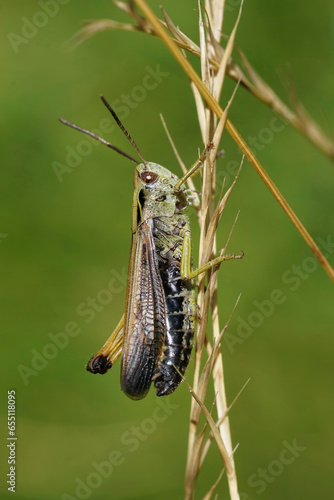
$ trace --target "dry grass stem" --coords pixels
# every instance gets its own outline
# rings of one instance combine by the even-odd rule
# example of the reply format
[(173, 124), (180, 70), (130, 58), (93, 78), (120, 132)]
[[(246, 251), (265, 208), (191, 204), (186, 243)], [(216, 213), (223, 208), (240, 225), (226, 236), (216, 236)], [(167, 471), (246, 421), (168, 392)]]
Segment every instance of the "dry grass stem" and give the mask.
[[(295, 106), (292, 110), (282, 101), (271, 87), (262, 79), (251, 65), (242, 50), (238, 49), (238, 53), (241, 61), (241, 66), (237, 64), (231, 56), (228, 61), (225, 75), (236, 81), (240, 81), (242, 86), (255, 97), (268, 106), (284, 120), (305, 136), (324, 154), (332, 161), (334, 161), (334, 141), (324, 133), (319, 126), (305, 110)], [(138, 15), (134, 8), (125, 2), (114, 1), (115, 5), (128, 15), (137, 24), (123, 23), (108, 19), (91, 21), (75, 35), (71, 41), (71, 46), (76, 46), (86, 39), (102, 31), (118, 29), (128, 31), (137, 31), (155, 36), (159, 36), (153, 26), (143, 17)], [(219, 68), (225, 51), (220, 44), (220, 33), (217, 29), (221, 16), (217, 18), (213, 17), (210, 9), (206, 8), (208, 17), (210, 21), (209, 25), (212, 35), (211, 39), (214, 50), (210, 51), (209, 60), (210, 64), (216, 72)], [(179, 29), (175, 27), (167, 14), (163, 9), (164, 24), (172, 33), (176, 44), (182, 49), (200, 58), (200, 48)], [(224, 8), (224, 2), (217, 2), (220, 9)]]
[[(164, 11), (165, 21), (158, 20), (144, 0), (133, 0), (147, 17), (140, 16), (133, 6), (133, 1), (128, 4), (121, 2), (114, 2), (119, 8), (135, 21), (135, 25), (117, 22), (112, 20), (102, 20), (90, 22), (71, 41), (73, 47), (87, 38), (101, 31), (109, 29), (119, 29), (139, 31), (162, 38), (169, 49), (199, 90), (207, 103), (220, 119), (223, 112), (218, 103), (206, 85), (206, 79), (203, 83), (187, 60), (177, 48), (178, 46), (202, 59), (202, 47), (200, 48), (178, 29)], [(299, 104), (293, 112), (263, 80), (250, 65), (242, 51), (239, 50), (243, 68), (242, 70), (230, 56), (225, 69), (228, 76), (238, 82), (255, 96), (270, 107), (286, 121), (306, 136), (325, 154), (334, 161), (334, 144), (311, 118)], [(227, 120), (226, 129), (250, 162), (273, 195), (295, 226), (330, 278), (334, 281), (334, 270), (318, 246), (261, 165), (241, 136), (231, 122)], [(211, 37), (212, 41), (210, 53), (207, 57), (207, 61), (213, 72), (218, 72), (227, 51), (217, 43), (217, 26), (215, 26), (216, 35)], [(214, 8), (206, 6), (209, 19), (217, 19), (212, 14)], [(163, 28), (163, 24), (173, 33), (173, 38), (168, 35)], [(234, 35), (229, 38), (230, 48), (234, 39)], [(222, 3), (217, 2), (216, 8), (222, 9)], [(212, 26), (209, 32), (213, 33)]]
[[(221, 364), (217, 362), (221, 356), (219, 350), (220, 341), (228, 325), (232, 315), (222, 331), (217, 337), (212, 348), (206, 336), (206, 326), (209, 316), (210, 307), (216, 292), (218, 272), (218, 267), (212, 274), (206, 293), (203, 289), (198, 301), (201, 306), (202, 316), (197, 339), (194, 385), (197, 389), (194, 393), (202, 402), (205, 397), (214, 365), (218, 374), (212, 377), (220, 384), (215, 390), (220, 401), (220, 409), (215, 427), (220, 436), (228, 411), (225, 399), (224, 382), (222, 376)], [(232, 184), (225, 194), (221, 194), (215, 208), (212, 203), (215, 186), (214, 178), (216, 150), (212, 150), (206, 166), (206, 170), (203, 175), (204, 179), (208, 177), (208, 182), (203, 184), (203, 193), (202, 210), (198, 214), (202, 229), (201, 234), (201, 248), (205, 250), (200, 257), (200, 262), (204, 263), (209, 260), (215, 246), (215, 234), (224, 209), (241, 170), (242, 162), (238, 173)], [(187, 469), (186, 478), (186, 498), (192, 498), (197, 478), (214, 436), (212, 431), (203, 444), (208, 421), (205, 422), (203, 429), (199, 431), (199, 421), (202, 407), (194, 402), (192, 406)], [(222, 117), (214, 127), (209, 126), (213, 120), (217, 121), (209, 110), (204, 108), (202, 99), (200, 99), (199, 112), (199, 120), (205, 120), (201, 124), (206, 142), (213, 136), (215, 143), (219, 143), (227, 118), (227, 114), (236, 92), (236, 88)], [(238, 498), (232, 450), (231, 438), (226, 436), (226, 429), (224, 429), (225, 440), (221, 438), (223, 443), (228, 442), (231, 456), (229, 459), (232, 464), (232, 469), (227, 465), (229, 472), (227, 476), (230, 483), (230, 489), (235, 494), (230, 498)], [(163, 121), (166, 132), (182, 170), (186, 169), (183, 162), (169, 133), (166, 125)], [(208, 351), (208, 358), (202, 371), (200, 369), (204, 340)], [(203, 77), (208, 78), (207, 85), (213, 89), (212, 81), (204, 63), (203, 66)], [(202, 51), (203, 57), (207, 58), (206, 40), (202, 33), (201, 37), (203, 46)], [(222, 254), (224, 254), (236, 222), (235, 221)], [(207, 494), (211, 496), (218, 483), (217, 481)], [(217, 310), (215, 309), (213, 321), (218, 320)], [(204, 29), (200, 18), (200, 31)], [(208, 217), (209, 212), (213, 215)], [(204, 413), (208, 413), (207, 409)]]
[(233, 473), (233, 468), (230, 456), (228, 452), (214, 420), (201, 399), (196, 393), (185, 378), (184, 380), (192, 396), (204, 414), (210, 428), (213, 436), (215, 440), (219, 451), (221, 455), (226, 468), (227, 474), (230, 475)]
[[(334, 270), (316, 243), (273, 182), (240, 134), (228, 118), (226, 124), (226, 129), (249, 161), (268, 188), (295, 226), (316, 257), (331, 279), (334, 281)], [(194, 69), (180, 51), (172, 39), (163, 28), (161, 24), (144, 0), (134, 0), (134, 2), (143, 12), (159, 36), (164, 42), (174, 57), (197, 87), (208, 106), (215, 114), (220, 119), (224, 111), (201, 80)]]
[[(165, 131), (168, 139), (170, 143), (176, 158), (182, 170), (183, 174), (186, 174), (188, 170), (181, 158), (181, 157), (172, 138), (162, 114), (159, 114)], [(187, 179), (187, 184), (189, 189), (192, 193), (191, 197), (192, 199), (192, 204), (195, 208), (197, 213), (198, 219), (200, 216), (200, 212), (201, 208), (199, 196), (198, 195), (194, 184), (191, 177)]]
[(225, 471), (225, 469), (223, 469), (220, 473), (216, 481), (207, 493), (203, 499), (204, 500), (210, 500), (217, 487), (218, 486)]

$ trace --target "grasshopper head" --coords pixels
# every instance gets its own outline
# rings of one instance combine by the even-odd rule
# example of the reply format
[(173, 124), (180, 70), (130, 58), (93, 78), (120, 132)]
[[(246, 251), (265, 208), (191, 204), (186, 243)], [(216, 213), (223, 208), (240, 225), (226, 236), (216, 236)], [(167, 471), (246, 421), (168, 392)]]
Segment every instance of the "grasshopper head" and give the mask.
[(148, 162), (137, 165), (135, 172), (134, 182), (137, 205), (140, 215), (139, 219), (141, 222), (150, 218), (165, 216), (169, 217), (183, 210), (188, 204), (184, 185), (176, 192), (175, 186), (179, 180), (177, 176), (164, 167), (155, 163)]

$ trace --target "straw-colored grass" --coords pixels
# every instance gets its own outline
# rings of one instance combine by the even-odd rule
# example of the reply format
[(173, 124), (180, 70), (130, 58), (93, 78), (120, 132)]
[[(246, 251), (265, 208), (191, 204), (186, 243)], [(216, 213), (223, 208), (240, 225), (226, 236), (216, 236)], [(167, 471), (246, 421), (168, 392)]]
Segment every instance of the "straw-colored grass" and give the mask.
[[(207, 67), (207, 74), (213, 77), (221, 90), (225, 75), (235, 80), (260, 100), (269, 106), (288, 123), (304, 135), (318, 148), (332, 160), (334, 160), (334, 143), (320, 128), (312, 119), (298, 100), (294, 89), (290, 82), (290, 96), (295, 108), (294, 112), (280, 99), (269, 85), (254, 70), (241, 50), (238, 51), (242, 62), (242, 68), (233, 61), (232, 50), (234, 46), (234, 39), (238, 21), (229, 37), (225, 49), (221, 44), (225, 1), (206, 0), (205, 7), (206, 44), (208, 49), (205, 62), (203, 58), (203, 42), (198, 46), (178, 28), (174, 24), (163, 9), (164, 20), (159, 20), (148, 6), (144, 0), (134, 0), (127, 3), (115, 0), (114, 3), (133, 20), (135, 24), (122, 23), (112, 20), (106, 19), (90, 22), (81, 30), (77, 33), (71, 41), (73, 47), (94, 34), (110, 29), (120, 29), (128, 31), (139, 31), (161, 38), (188, 76), (208, 106), (220, 120), (224, 113), (215, 96), (216, 90), (208, 87), (209, 78), (203, 79), (203, 64)], [(250, 148), (228, 118), (226, 124), (226, 129), (290, 219), (330, 278), (334, 281), (334, 270), (312, 237), (292, 209)], [(202, 80), (197, 74), (195, 70), (177, 47), (179, 47), (201, 58)], [(140, 8), (146, 17), (141, 16), (135, 8), (134, 3)], [(198, 111), (199, 95), (195, 93), (195, 99)], [(200, 120), (200, 125), (203, 136), (203, 114)], [(167, 33), (164, 26), (168, 28), (172, 36)]]

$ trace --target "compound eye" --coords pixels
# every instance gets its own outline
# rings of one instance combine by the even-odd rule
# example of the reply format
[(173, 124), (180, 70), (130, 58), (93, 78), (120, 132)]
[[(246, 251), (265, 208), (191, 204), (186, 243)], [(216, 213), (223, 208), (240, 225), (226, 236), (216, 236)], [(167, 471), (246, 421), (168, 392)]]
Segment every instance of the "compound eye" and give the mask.
[(158, 174), (154, 173), (155, 172), (144, 171), (143, 173), (142, 171), (140, 178), (141, 176), (142, 181), (147, 184), (151, 184), (155, 182), (158, 178)]

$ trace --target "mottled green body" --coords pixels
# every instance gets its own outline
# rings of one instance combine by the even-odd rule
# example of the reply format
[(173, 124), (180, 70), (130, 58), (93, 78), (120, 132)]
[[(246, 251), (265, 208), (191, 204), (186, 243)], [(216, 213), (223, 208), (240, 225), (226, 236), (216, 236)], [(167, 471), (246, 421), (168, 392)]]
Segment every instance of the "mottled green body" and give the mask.
[(153, 380), (159, 396), (173, 392), (181, 381), (180, 373), (184, 373), (189, 362), (193, 341), (195, 325), (196, 303), (194, 287), (192, 281), (181, 277), (181, 263), (184, 238), (190, 235), (188, 219), (182, 212), (188, 206), (185, 188), (175, 191), (175, 186), (179, 179), (168, 170), (158, 164), (149, 163), (138, 165), (135, 172), (135, 192), (133, 204), (133, 238), (129, 270), (127, 304), (125, 317), (124, 338), (121, 375), (121, 386), (123, 391), (135, 400), (145, 396)]

